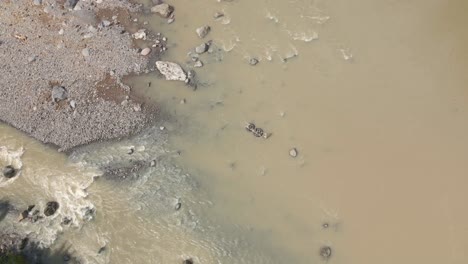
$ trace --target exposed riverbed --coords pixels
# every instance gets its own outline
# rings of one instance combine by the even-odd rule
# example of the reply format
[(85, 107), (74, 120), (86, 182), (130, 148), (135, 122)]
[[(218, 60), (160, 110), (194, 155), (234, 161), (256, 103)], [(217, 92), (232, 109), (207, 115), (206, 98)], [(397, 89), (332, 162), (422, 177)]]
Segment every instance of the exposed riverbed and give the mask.
[[(55, 199), (62, 205), (57, 215), (36, 224), (15, 221), (17, 214), (7, 214), (0, 226), (4, 230), (21, 229), (34, 234), (55, 252), (63, 250), (53, 259), (60, 262), (64, 253), (84, 263), (179, 263), (190, 258), (199, 263), (467, 263), (467, 215), (464, 209), (468, 150), (468, 97), (466, 91), (468, 34), (465, 29), (468, 4), (461, 0), (373, 1), (369, 0), (347, 1), (193, 1), (173, 0), (169, 3), (175, 7), (175, 21), (169, 25), (162, 17), (144, 15), (139, 18), (166, 37), (168, 49), (163, 59), (177, 62), (189, 71), (194, 65), (190, 51), (203, 42), (213, 40), (212, 51), (198, 56), (204, 66), (196, 69), (197, 90), (183, 83), (163, 80), (156, 72), (129, 80), (133, 91), (157, 103), (162, 110), (161, 121), (137, 136), (121, 141), (96, 144), (77, 149), (67, 157), (4, 125), (0, 126), (0, 165), (12, 164), (22, 168), (17, 179), (0, 181), (0, 199), (22, 209), (33, 203), (42, 208), (48, 200)], [(244, 128), (249, 121), (271, 134), (267, 139), (256, 137)], [(196, 35), (195, 28), (208, 24), (212, 31), (202, 40)], [(323, 247), (331, 247), (331, 257), (323, 258)], [(253, 57), (260, 62), (254, 67), (249, 62)], [(297, 152), (296, 158), (289, 155), (293, 147)], [(71, 224), (63, 225), (63, 218), (71, 219)], [(216, 11), (225, 15), (214, 20)]]

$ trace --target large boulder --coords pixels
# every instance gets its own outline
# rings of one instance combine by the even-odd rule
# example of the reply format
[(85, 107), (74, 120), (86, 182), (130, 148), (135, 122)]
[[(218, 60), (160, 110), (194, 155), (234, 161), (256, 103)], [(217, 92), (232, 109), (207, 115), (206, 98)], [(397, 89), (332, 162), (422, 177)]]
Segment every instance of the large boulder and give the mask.
[(180, 65), (177, 64), (172, 62), (162, 61), (157, 61), (156, 64), (157, 69), (165, 76), (166, 80), (186, 81), (187, 79), (187, 75)]
[(174, 9), (171, 5), (164, 3), (154, 6), (151, 8), (151, 12), (154, 13), (158, 14), (162, 17), (165, 18), (169, 18), (174, 10)]

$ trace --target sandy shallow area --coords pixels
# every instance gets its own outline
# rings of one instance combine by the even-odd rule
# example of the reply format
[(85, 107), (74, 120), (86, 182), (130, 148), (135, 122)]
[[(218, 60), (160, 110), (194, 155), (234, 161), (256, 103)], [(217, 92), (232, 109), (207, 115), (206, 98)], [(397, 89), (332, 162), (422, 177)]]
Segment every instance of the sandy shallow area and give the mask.
[[(0, 120), (21, 130), (44, 143), (57, 146), (61, 152), (77, 146), (97, 141), (124, 137), (140, 131), (156, 117), (157, 109), (131, 93), (131, 88), (122, 83), (124, 76), (151, 72), (155, 58), (159, 57), (163, 44), (153, 45), (161, 35), (145, 31), (144, 39), (136, 40), (133, 35), (142, 25), (135, 22), (132, 15), (139, 11), (141, 7), (122, 0), (110, 1), (18, 0), (0, 2)], [(152, 50), (147, 56), (141, 54), (146, 46)]]

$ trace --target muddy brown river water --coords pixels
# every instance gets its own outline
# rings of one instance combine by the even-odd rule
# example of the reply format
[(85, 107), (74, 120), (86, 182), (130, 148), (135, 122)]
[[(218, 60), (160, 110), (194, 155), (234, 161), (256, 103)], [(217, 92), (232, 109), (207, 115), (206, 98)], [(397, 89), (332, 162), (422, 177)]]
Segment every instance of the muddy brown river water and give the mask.
[[(12, 181), (0, 181), (0, 198), (21, 207), (38, 200), (40, 205), (53, 198), (64, 204), (59, 216), (35, 227), (0, 220), (0, 227), (24, 229), (55, 242), (54, 250), (64, 245), (83, 263), (181, 263), (183, 259), (192, 258), (197, 263), (446, 263), (468, 263), (468, 214), (466, 209), (468, 161), (468, 57), (467, 2), (462, 0), (362, 0), (220, 1), (208, 0), (198, 1), (170, 0), (176, 9), (175, 23), (170, 24), (158, 17), (140, 17), (168, 38), (168, 50), (164, 59), (177, 62), (187, 69), (193, 68), (190, 51), (204, 41), (213, 40), (213, 52), (198, 56), (205, 66), (196, 69), (198, 86), (195, 92), (182, 83), (166, 81), (154, 74), (131, 79), (133, 90), (160, 104), (166, 119), (142, 135), (120, 142), (100, 144), (77, 150), (68, 158), (5, 126), (0, 126), (0, 166), (11, 162), (24, 167), (19, 178)], [(140, 160), (147, 163), (156, 158), (156, 164), (124, 179), (114, 179), (110, 176), (92, 177), (103, 174), (95, 168)], [(268, 139), (258, 138), (244, 128), (249, 121), (271, 134)], [(195, 34), (195, 28), (210, 24), (211, 31), (203, 41)], [(331, 258), (320, 257), (320, 247), (331, 247)], [(63, 216), (74, 220), (69, 228), (60, 224)], [(250, 57), (260, 60), (256, 66), (249, 65)], [(224, 17), (213, 19), (214, 12), (224, 12)], [(290, 157), (291, 148), (297, 148), (297, 157)], [(106, 251), (97, 253), (105, 245)], [(180, 201), (181, 209), (175, 210)]]

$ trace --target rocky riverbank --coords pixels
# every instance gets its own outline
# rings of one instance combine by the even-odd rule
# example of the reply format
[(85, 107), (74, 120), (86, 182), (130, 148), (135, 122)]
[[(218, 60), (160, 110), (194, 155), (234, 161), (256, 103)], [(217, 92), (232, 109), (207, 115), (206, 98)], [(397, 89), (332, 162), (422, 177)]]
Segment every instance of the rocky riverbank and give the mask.
[(131, 89), (122, 82), (124, 77), (131, 74), (139, 74), (152, 71), (154, 67), (154, 62), (165, 48), (160, 35), (148, 33), (134, 16), (142, 7), (126, 1), (14, 0), (0, 1), (0, 120), (17, 128), (45, 143), (57, 146), (62, 152), (77, 146), (97, 141), (124, 137), (140, 131), (156, 117), (156, 107), (133, 95)]

